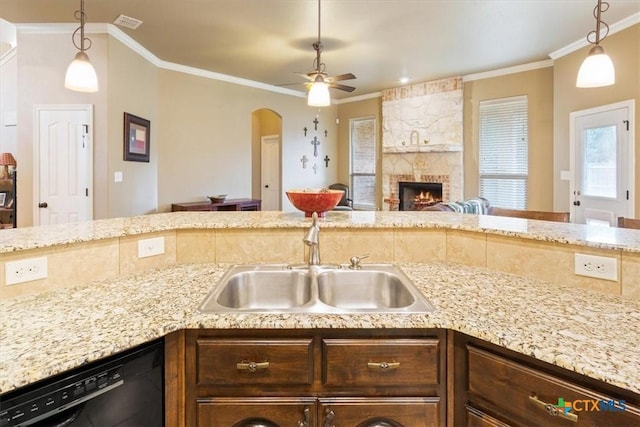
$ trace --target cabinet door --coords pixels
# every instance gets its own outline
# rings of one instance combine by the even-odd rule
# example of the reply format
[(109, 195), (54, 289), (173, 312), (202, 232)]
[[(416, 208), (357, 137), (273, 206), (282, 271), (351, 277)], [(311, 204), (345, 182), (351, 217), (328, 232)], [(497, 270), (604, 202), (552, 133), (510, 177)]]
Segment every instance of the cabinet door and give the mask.
[(443, 425), (439, 417), (439, 398), (333, 398), (319, 399), (319, 425), (325, 427), (428, 427)]
[(312, 398), (223, 398), (199, 399), (197, 405), (197, 427), (216, 427), (220, 426), (231, 427), (254, 427), (258, 426), (271, 427), (278, 427), (295, 426), (310, 427), (315, 425), (316, 399)]

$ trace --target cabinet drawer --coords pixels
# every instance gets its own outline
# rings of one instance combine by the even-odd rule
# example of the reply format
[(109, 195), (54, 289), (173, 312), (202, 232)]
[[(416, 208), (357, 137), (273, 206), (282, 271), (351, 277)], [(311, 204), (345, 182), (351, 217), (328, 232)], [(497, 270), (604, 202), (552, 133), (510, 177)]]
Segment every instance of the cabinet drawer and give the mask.
[(439, 384), (439, 340), (435, 339), (324, 339), (323, 344), (324, 384), (331, 386), (415, 386)]
[[(488, 406), (493, 412), (510, 421), (509, 424), (519, 425), (598, 426), (640, 426), (640, 411), (620, 401), (613, 396), (608, 396), (483, 350), (467, 345), (469, 374), (468, 379), (469, 398), (476, 407)], [(563, 417), (563, 407), (575, 406)]]
[(313, 380), (313, 362), (312, 339), (279, 340), (225, 339), (199, 339), (196, 343), (196, 359), (197, 363), (196, 376), (198, 385), (297, 385), (304, 385), (311, 384)]
[(467, 420), (466, 427), (509, 427), (509, 425), (502, 422), (479, 410), (475, 408), (471, 407), (467, 405), (465, 409), (466, 409), (466, 414)]
[(320, 425), (333, 426), (362, 426), (417, 427), (436, 426), (441, 425), (439, 418), (439, 398), (328, 398), (319, 400), (319, 412), (318, 416), (321, 421)]
[(217, 426), (233, 426), (240, 425), (263, 426), (275, 425), (282, 426), (297, 426), (305, 422), (307, 426), (315, 425), (316, 405), (316, 398), (232, 398), (202, 399), (197, 402), (197, 425), (202, 427)]

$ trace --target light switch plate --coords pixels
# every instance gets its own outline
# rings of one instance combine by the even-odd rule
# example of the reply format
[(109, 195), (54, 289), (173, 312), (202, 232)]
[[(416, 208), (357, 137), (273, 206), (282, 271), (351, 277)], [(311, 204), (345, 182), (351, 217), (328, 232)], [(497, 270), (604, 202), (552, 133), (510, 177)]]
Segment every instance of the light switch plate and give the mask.
[(617, 258), (596, 256), (576, 253), (575, 256), (575, 274), (590, 277), (618, 282), (618, 267)]
[(12, 285), (47, 278), (48, 272), (47, 257), (40, 257), (36, 258), (30, 258), (6, 263), (5, 268), (5, 280), (7, 285)]
[(164, 237), (155, 237), (157, 238), (142, 239), (138, 241), (138, 258), (142, 258), (154, 256), (164, 254), (165, 251), (164, 246)]

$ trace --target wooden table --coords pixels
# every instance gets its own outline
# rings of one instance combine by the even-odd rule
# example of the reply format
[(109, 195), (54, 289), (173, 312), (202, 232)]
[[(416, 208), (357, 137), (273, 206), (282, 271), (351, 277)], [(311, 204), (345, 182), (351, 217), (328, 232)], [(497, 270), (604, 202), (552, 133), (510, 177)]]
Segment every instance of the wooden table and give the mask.
[(261, 211), (261, 200), (253, 199), (228, 199), (223, 202), (218, 203), (204, 202), (192, 202), (171, 204), (171, 212), (182, 211)]

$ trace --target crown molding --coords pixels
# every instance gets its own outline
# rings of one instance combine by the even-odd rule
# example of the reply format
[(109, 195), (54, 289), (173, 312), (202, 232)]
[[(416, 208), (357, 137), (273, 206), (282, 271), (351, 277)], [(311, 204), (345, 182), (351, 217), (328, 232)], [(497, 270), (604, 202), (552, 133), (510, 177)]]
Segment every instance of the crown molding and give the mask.
[[(585, 37), (566, 46), (550, 53), (549, 57), (554, 60), (563, 57), (580, 49), (590, 45), (590, 44), (586, 39), (586, 32)], [(611, 35), (624, 30), (636, 24), (640, 24), (640, 12), (638, 12), (609, 26), (609, 35)], [(603, 32), (601, 29), (601, 36)]]
[(544, 68), (552, 67), (554, 63), (551, 59), (504, 68), (483, 72), (466, 75), (462, 76), (463, 82), (478, 80), (501, 76), (511, 74), (529, 71)]
[[(162, 60), (113, 24), (99, 23), (89, 23), (85, 25), (85, 32), (92, 34), (108, 34), (119, 41), (158, 68), (179, 72), (196, 76), (240, 85), (298, 97), (306, 97), (305, 93), (299, 91), (223, 74)], [(16, 24), (16, 28), (21, 32), (31, 34), (71, 34), (78, 28), (78, 24), (70, 23), (38, 24), (25, 23), (27, 24)]]

